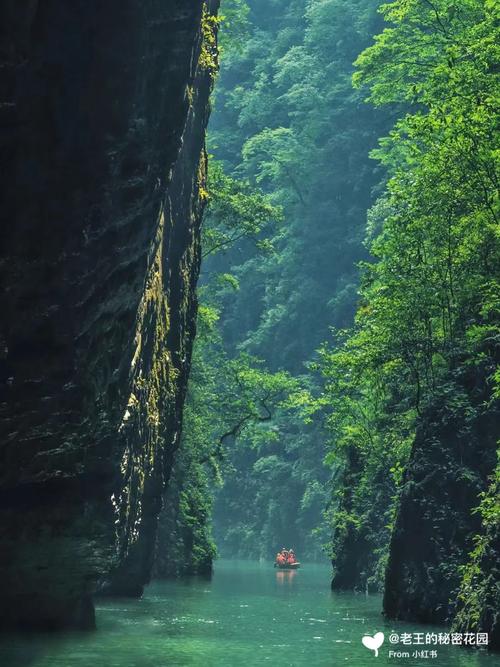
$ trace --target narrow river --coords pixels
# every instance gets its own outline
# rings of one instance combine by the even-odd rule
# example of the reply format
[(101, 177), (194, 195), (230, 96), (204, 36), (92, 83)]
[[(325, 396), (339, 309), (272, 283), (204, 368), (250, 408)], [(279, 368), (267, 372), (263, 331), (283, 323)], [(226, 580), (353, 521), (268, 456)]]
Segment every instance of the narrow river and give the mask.
[[(87, 634), (16, 636), (4, 636), (0, 650), (0, 666), (5, 667), (224, 667), (272, 665), (276, 667), (332, 667), (349, 664), (353, 667), (402, 665), (444, 667), (491, 667), (500, 665), (500, 656), (443, 645), (411, 646), (389, 644), (389, 634), (421, 633), (443, 632), (443, 628), (432, 628), (384, 621), (380, 613), (381, 597), (349, 594), (332, 594), (329, 589), (329, 567), (320, 565), (307, 565), (297, 572), (276, 572), (270, 564), (236, 561), (218, 561), (212, 581), (193, 579), (152, 583), (141, 600), (114, 600), (100, 601), (97, 608), (98, 632)], [(385, 639), (377, 657), (360, 642), (364, 634), (372, 635), (383, 631)], [(413, 657), (415, 650), (437, 651), (437, 657)], [(389, 651), (409, 653), (400, 657), (390, 656)]]

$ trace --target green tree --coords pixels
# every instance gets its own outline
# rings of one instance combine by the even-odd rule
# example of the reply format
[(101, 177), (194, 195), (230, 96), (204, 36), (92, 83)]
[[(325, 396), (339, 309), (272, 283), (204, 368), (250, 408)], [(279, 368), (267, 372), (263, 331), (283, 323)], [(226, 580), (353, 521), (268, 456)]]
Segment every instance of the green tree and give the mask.
[[(337, 510), (333, 515), (335, 554), (339, 585), (350, 580), (343, 568), (379, 543), (381, 513), (389, 518), (378, 559), (372, 559), (366, 575), (376, 578), (389, 558), (385, 581), (385, 608), (387, 613), (440, 622), (453, 616), (460, 571), (480, 524), (474, 509), (494, 467), (498, 437), (498, 399), (493, 388), (498, 359), (498, 312), (496, 298), (500, 266), (498, 224), (498, 141), (495, 102), (499, 98), (497, 9), (492, 3), (473, 0), (458, 4), (449, 1), (401, 0), (381, 7), (389, 25), (358, 58), (354, 84), (368, 88), (370, 102), (377, 106), (407, 103), (410, 110), (397, 120), (391, 132), (372, 153), (390, 174), (385, 193), (373, 209), (369, 222), (369, 247), (374, 260), (364, 264), (356, 323), (342, 348), (325, 353), (323, 368), (327, 380), (326, 399), (335, 411), (331, 419), (333, 439), (332, 462), (339, 452), (344, 470)], [(367, 514), (367, 498), (378, 506), (377, 516)], [(480, 617), (491, 621), (491, 614), (486, 610)], [(355, 573), (355, 583), (364, 584)]]

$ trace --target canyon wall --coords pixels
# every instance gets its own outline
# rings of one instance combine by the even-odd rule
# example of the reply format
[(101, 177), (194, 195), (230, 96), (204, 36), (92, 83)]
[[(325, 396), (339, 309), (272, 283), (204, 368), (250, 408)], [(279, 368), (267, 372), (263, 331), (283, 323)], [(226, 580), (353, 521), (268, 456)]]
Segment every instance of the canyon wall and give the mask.
[[(451, 623), (465, 603), (466, 609), (455, 623), (462, 631), (489, 632), (491, 648), (500, 648), (500, 620), (498, 614), (498, 523), (491, 522), (484, 537), (478, 506), (483, 495), (490, 490), (492, 503), (498, 500), (492, 478), (496, 467), (500, 417), (500, 406), (491, 389), (491, 379), (496, 363), (484, 361), (474, 367), (457, 370), (455, 382), (463, 391), (464, 403), (458, 405), (449, 400), (449, 394), (445, 390), (428, 405), (420, 420), (405, 476), (394, 529), (392, 535), (385, 581), (384, 610), (388, 617), (430, 623)], [(473, 581), (463, 589), (464, 569), (479, 539), (488, 541), (475, 564)], [(481, 590), (480, 611), (475, 615), (470, 612), (472, 598)]]
[(115, 594), (138, 595), (149, 578), (158, 515), (180, 435), (182, 409), (195, 330), (196, 300), (194, 291), (199, 269), (199, 227), (203, 206), (206, 163), (204, 140), (213, 71), (207, 64), (215, 55), (206, 35), (216, 28), (201, 0), (73, 0), (34, 0), (24, 3), (7, 0), (0, 5), (0, 138), (2, 170), (2, 207), (0, 213), (0, 557), (0, 625), (32, 628), (90, 627), (94, 624), (92, 596), (96, 589)]

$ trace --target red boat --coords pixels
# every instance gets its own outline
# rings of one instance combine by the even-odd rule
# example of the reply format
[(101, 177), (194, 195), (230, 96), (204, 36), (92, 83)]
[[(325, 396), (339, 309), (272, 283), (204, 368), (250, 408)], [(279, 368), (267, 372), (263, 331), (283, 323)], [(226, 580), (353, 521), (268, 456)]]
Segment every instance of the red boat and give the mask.
[(300, 568), (300, 563), (296, 560), (295, 555), (293, 549), (283, 549), (277, 553), (274, 565), (275, 568), (286, 570), (294, 570)]

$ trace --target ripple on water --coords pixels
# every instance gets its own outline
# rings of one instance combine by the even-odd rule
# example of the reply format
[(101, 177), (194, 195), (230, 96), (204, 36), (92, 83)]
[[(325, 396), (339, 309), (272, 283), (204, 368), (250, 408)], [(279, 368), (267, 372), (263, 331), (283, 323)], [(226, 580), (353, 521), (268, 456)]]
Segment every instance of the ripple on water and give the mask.
[[(335, 667), (346, 663), (355, 667), (499, 667), (498, 657), (457, 650), (441, 651), (438, 660), (409, 660), (388, 659), (388, 642), (375, 661), (362, 645), (361, 638), (365, 632), (416, 631), (415, 627), (393, 622), (388, 625), (380, 615), (381, 601), (379, 597), (366, 598), (349, 594), (339, 595), (324, 592), (329, 585), (329, 568), (318, 566), (305, 567), (294, 580), (294, 587), (275, 581), (274, 572), (251, 563), (237, 564), (227, 562), (217, 565), (217, 575), (211, 584), (181, 581), (155, 582), (146, 590), (143, 600), (123, 604), (115, 600), (99, 603), (97, 611), (98, 632), (86, 635), (74, 634), (62, 637), (12, 638), (10, 647), (0, 646), (0, 667), (260, 667), (268, 662), (274, 667)], [(320, 629), (323, 635), (311, 635)], [(240, 576), (245, 567), (245, 577)]]

